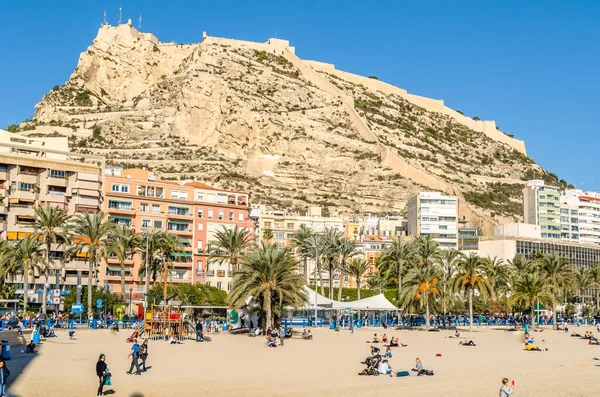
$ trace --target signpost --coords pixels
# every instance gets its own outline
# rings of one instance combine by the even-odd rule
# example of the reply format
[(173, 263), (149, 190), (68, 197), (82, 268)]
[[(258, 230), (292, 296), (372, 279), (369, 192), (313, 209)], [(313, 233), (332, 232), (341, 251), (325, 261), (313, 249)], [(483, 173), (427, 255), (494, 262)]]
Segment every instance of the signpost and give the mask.
[(72, 307), (71, 312), (75, 314), (79, 314), (83, 313), (83, 304), (73, 304)]
[(60, 289), (54, 289), (53, 292), (53, 298), (52, 303), (56, 305), (60, 304), (60, 302), (61, 294)]

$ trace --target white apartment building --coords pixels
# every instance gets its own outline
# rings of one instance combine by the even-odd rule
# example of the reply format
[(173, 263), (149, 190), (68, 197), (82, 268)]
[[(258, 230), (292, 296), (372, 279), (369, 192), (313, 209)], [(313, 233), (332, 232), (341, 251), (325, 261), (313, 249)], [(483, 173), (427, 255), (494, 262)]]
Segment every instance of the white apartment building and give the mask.
[(566, 189), (561, 196), (561, 218), (562, 238), (577, 241), (583, 244), (591, 244), (600, 245), (600, 193), (596, 192), (585, 192), (579, 189)]
[(424, 236), (429, 235), (439, 242), (441, 248), (458, 248), (458, 224), (457, 220), (458, 212), (458, 203), (456, 197), (443, 194), (439, 192), (420, 192), (408, 200), (408, 234), (414, 236)]

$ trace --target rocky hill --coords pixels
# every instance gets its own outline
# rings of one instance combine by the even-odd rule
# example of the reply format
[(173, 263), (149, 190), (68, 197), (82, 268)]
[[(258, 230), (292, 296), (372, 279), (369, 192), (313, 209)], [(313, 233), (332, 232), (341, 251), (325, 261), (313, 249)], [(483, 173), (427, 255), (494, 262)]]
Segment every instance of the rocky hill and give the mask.
[(276, 207), (299, 208), (311, 204), (327, 207), (332, 214), (397, 213), (406, 214), (407, 197), (420, 190), (439, 190), (458, 195), (461, 199), (460, 213), (488, 230), (494, 222), (517, 219), (521, 214), (520, 195), (524, 180), (534, 177), (556, 180), (526, 156), (524, 143), (500, 132), (492, 121), (474, 120), (444, 106), (442, 101), (419, 97), (371, 77), (367, 78), (336, 70), (333, 65), (301, 60), (287, 41), (271, 39), (264, 44), (205, 36), (203, 42), (196, 44), (161, 43), (151, 34), (138, 32), (127, 23), (117, 27), (103, 26), (91, 46), (81, 55), (77, 66), (69, 81), (48, 93), (37, 105), (34, 120), (21, 127), (34, 128), (32, 134), (68, 134), (76, 151), (107, 156), (108, 164), (149, 168), (165, 178), (195, 178), (230, 188), (251, 191), (255, 202), (262, 202)]

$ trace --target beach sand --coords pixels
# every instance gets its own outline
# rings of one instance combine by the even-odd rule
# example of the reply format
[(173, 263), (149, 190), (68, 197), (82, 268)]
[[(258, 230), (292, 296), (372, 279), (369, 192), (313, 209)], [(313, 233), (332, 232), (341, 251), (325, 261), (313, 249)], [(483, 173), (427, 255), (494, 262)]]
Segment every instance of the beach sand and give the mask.
[[(148, 364), (151, 368), (141, 376), (125, 375), (129, 365), (127, 355), (131, 345), (124, 342), (131, 331), (114, 332), (103, 330), (78, 332), (76, 341), (70, 341), (65, 331), (58, 331), (59, 338), (50, 339), (41, 345), (40, 352), (10, 384), (9, 393), (16, 396), (94, 396), (97, 386), (95, 363), (100, 352), (106, 354), (108, 367), (113, 375), (113, 386), (104, 389), (114, 391), (113, 396), (131, 396), (135, 391), (146, 397), (163, 396), (318, 396), (380, 396), (405, 394), (423, 396), (466, 397), (497, 396), (502, 376), (515, 380), (516, 388), (514, 396), (590, 396), (597, 393), (600, 370), (600, 349), (561, 331), (546, 330), (541, 333), (534, 333), (537, 345), (550, 348), (548, 352), (524, 352), (523, 333), (481, 328), (471, 333), (461, 331), (463, 339), (474, 339), (476, 347), (460, 347), (450, 331), (435, 332), (386, 330), (388, 336), (398, 336), (408, 347), (394, 348), (390, 364), (394, 370), (407, 370), (414, 366), (415, 358), (420, 356), (425, 368), (437, 371), (435, 376), (392, 378), (387, 376), (369, 377), (356, 375), (364, 367), (360, 363), (369, 353), (370, 344), (366, 343), (375, 332), (381, 333), (382, 329), (360, 329), (353, 334), (346, 330), (339, 332), (323, 329), (314, 330), (315, 340), (287, 339), (284, 347), (267, 348), (263, 337), (252, 338), (221, 333), (211, 335), (213, 341), (209, 343), (186, 342), (181, 345), (171, 345), (163, 341), (150, 341)], [(593, 328), (575, 328), (581, 334)]]

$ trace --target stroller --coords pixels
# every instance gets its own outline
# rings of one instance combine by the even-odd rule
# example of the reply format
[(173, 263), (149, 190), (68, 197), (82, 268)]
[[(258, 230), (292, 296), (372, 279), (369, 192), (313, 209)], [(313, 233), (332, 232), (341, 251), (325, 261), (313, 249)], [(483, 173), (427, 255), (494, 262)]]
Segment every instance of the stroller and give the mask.
[(375, 355), (377, 356), (370, 356), (365, 359), (362, 363), (366, 365), (366, 368), (362, 371), (358, 373), (358, 375), (373, 376), (378, 376), (379, 374), (378, 368), (380, 363), (381, 363), (382, 359), (380, 355)]
[(127, 338), (127, 343), (133, 343), (134, 339), (136, 339), (138, 336), (138, 332), (137, 330), (133, 332), (130, 337)]

